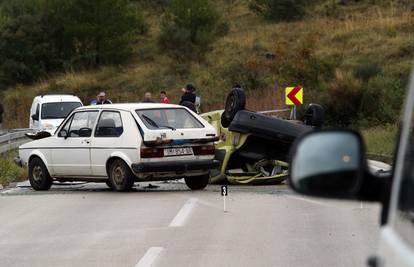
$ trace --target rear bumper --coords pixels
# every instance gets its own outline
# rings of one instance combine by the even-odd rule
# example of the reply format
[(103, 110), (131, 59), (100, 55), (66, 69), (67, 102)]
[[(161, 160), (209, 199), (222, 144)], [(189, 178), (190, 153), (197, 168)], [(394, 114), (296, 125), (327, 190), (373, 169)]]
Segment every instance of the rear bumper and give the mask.
[(194, 161), (190, 161), (168, 162), (164, 162), (144, 163), (132, 164), (132, 170), (136, 173), (150, 173), (163, 172), (161, 173), (170, 172), (182, 172), (191, 171), (206, 170), (210, 170), (219, 167), (220, 163), (216, 160), (196, 160)]

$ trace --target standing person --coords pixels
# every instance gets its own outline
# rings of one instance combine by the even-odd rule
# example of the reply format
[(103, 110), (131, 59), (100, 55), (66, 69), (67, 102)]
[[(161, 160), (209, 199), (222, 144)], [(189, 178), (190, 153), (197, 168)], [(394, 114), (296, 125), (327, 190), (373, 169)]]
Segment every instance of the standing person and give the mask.
[(112, 104), (111, 100), (107, 99), (106, 94), (105, 92), (101, 92), (97, 95), (97, 99), (92, 101), (91, 104), (92, 105), (97, 105), (108, 104)]
[(2, 131), (3, 125), (2, 127), (3, 121), (3, 117), (4, 109), (2, 104), (0, 101), (0, 131)]
[(152, 100), (152, 96), (150, 92), (146, 92), (144, 96), (144, 100), (141, 102), (146, 103), (154, 103), (156, 102)]
[(160, 103), (170, 104), (172, 102), (168, 99), (166, 91), (161, 91), (160, 94)]
[(193, 104), (195, 104), (196, 100), (196, 96), (195, 91), (196, 91), (195, 87), (191, 84), (187, 84), (185, 88), (182, 89), (183, 93), (184, 93), (181, 98), (181, 100), (179, 104), (182, 105), (184, 101), (185, 102), (190, 102)]
[(179, 104), (188, 108), (194, 112), (197, 113), (196, 102), (196, 96), (195, 91), (196, 91), (195, 87), (191, 84), (187, 84), (185, 88), (182, 89), (183, 93), (184, 93), (181, 98), (181, 100)]

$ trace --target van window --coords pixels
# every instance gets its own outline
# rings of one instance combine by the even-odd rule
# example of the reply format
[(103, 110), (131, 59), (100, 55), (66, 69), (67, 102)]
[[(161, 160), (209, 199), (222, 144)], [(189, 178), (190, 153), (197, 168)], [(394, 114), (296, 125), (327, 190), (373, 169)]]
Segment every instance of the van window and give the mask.
[(82, 104), (78, 102), (55, 102), (51, 103), (46, 103), (42, 104), (42, 108), (41, 117), (43, 119), (60, 119), (65, 118), (76, 108), (81, 106)]
[(410, 132), (408, 142), (406, 149), (403, 165), (402, 178), (399, 191), (397, 209), (395, 222), (395, 226), (396, 230), (405, 241), (414, 247), (414, 128), (413, 119), (411, 119)]
[(161, 108), (157, 109), (140, 109), (135, 111), (148, 129), (160, 129), (171, 128), (175, 129), (198, 128), (204, 128), (204, 125), (185, 109), (183, 108)]
[(103, 111), (99, 119), (96, 129), (95, 133), (95, 137), (118, 137), (122, 135), (123, 131), (123, 127), (120, 113), (119, 112), (111, 111)]

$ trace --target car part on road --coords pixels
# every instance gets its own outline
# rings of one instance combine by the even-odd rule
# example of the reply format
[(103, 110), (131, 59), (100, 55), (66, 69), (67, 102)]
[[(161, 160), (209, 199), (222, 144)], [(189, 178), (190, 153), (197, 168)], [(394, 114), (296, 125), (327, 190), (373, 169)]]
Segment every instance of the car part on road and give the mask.
[(50, 176), (48, 171), (46, 167), (41, 159), (37, 157), (34, 157), (29, 163), (29, 180), (31, 185), (34, 190), (39, 191), (49, 190), (53, 182), (53, 180)]
[(237, 87), (231, 90), (226, 99), (225, 108), (225, 109), (221, 116), (221, 123), (223, 127), (227, 128), (231, 123), (236, 115), (238, 111), (245, 109), (246, 101), (246, 96), (244, 92), (241, 88)]
[(210, 179), (210, 175), (208, 174), (204, 175), (191, 177), (185, 177), (185, 182), (188, 187), (192, 190), (201, 190), (205, 188), (208, 184)]
[(134, 183), (134, 176), (132, 172), (124, 161), (120, 159), (116, 159), (111, 162), (109, 169), (109, 173), (110, 185), (112, 185), (113, 190), (122, 192), (129, 191), (132, 187)]

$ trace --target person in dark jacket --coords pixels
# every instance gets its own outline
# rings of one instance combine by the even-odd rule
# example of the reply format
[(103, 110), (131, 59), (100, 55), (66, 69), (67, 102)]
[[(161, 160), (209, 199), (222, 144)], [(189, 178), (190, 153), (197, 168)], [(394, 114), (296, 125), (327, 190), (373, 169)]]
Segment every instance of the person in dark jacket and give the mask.
[(179, 104), (182, 105), (183, 102), (190, 102), (194, 104), (195, 104), (196, 100), (196, 96), (195, 91), (196, 91), (195, 87), (191, 84), (187, 84), (185, 88), (182, 89), (183, 93), (184, 93), (182, 96)]

